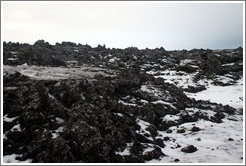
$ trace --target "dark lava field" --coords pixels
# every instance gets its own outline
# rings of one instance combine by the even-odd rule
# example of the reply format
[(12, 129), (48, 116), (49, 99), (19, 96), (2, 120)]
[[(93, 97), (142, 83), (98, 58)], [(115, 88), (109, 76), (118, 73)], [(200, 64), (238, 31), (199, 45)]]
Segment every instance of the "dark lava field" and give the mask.
[(243, 97), (243, 49), (240, 47), (236, 49), (213, 50), (207, 49), (179, 50), (168, 51), (163, 48), (149, 49), (140, 49), (133, 47), (123, 49), (109, 48), (99, 45), (94, 48), (90, 46), (68, 42), (57, 43), (52, 45), (42, 39), (32, 44), (9, 43), (3, 42), (3, 109), (2, 113), (3, 129), (2, 133), (3, 145), (3, 162), (10, 163), (24, 162), (41, 163), (141, 163), (145, 162), (184, 163), (202, 163), (219, 162), (238, 163), (243, 162), (243, 101), (238, 97)]

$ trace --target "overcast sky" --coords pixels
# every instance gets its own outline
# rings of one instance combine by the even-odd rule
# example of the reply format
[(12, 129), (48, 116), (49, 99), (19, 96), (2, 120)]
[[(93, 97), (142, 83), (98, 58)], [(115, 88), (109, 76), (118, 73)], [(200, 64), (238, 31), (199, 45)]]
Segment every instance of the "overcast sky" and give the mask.
[(39, 39), (43, 39), (51, 44), (58, 42), (67, 41), (84, 44), (88, 44), (94, 47), (100, 44), (104, 44), (108, 47), (113, 48), (124, 48), (132, 46), (140, 48), (150, 48), (163, 47), (168, 50), (201, 48), (208, 49), (236, 48), (243, 45), (243, 3), (182, 3), (146, 2), (72, 2), (66, 2), (25, 2), (2, 2), (2, 21), (1, 28), (3, 37), (2, 41), (8, 41), (32, 44)]

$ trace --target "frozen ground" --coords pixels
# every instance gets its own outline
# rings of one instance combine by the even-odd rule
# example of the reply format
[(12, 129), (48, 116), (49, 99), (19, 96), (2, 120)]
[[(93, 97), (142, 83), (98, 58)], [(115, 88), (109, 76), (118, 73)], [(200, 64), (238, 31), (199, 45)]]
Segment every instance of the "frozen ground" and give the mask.
[(12, 73), (17, 71), (26, 76), (39, 80), (51, 80), (70, 79), (74, 79), (87, 78), (91, 79), (97, 75), (110, 76), (115, 76), (115, 72), (112, 70), (101, 68), (89, 66), (69, 67), (53, 67), (37, 66), (33, 66), (35, 65), (29, 66), (25, 64), (24, 64), (22, 65), (16, 66), (12, 66), (4, 65), (3, 70), (4, 74), (8, 73)]
[[(165, 147), (161, 149), (165, 156), (159, 160), (154, 159), (148, 162), (151, 163), (221, 163), (243, 163), (244, 159), (243, 146), (244, 148), (243, 121), (243, 115), (240, 111), (243, 107), (243, 102), (238, 98), (243, 95), (243, 79), (239, 79), (234, 85), (224, 86), (216, 86), (211, 83), (211, 80), (206, 80), (200, 81), (206, 86), (206, 90), (196, 93), (185, 93), (190, 97), (194, 98), (197, 100), (207, 100), (225, 105), (227, 104), (237, 109), (239, 111), (234, 115), (225, 114), (226, 118), (222, 119), (223, 123), (216, 123), (202, 119), (195, 122), (185, 123), (181, 125), (170, 127), (171, 133), (164, 131), (158, 131), (159, 136), (162, 140), (165, 136), (169, 140), (164, 141)], [(160, 97), (160, 96), (164, 97), (164, 94), (153, 87), (142, 85), (141, 90), (146, 92), (151, 93), (155, 96)], [(141, 128), (138, 132), (144, 134), (149, 132), (146, 129), (149, 123), (138, 119), (137, 121)], [(199, 149), (193, 153), (185, 153), (180, 150), (189, 145), (193, 145)], [(174, 121), (179, 119), (179, 116), (175, 115), (165, 115), (162, 120), (169, 121), (169, 120)], [(129, 144), (126, 149), (118, 154), (126, 155), (130, 155), (129, 149), (132, 144)], [(214, 115), (214, 111), (202, 110), (198, 111), (205, 111), (210, 116)], [(150, 143), (145, 151), (146, 152), (153, 150), (153, 147)], [(199, 128), (199, 131), (191, 131), (194, 126)], [(196, 111), (192, 107), (185, 111)], [(176, 131), (184, 129), (185, 133), (180, 133)], [(176, 80), (166, 80), (168, 83)], [(124, 104), (130, 105), (133, 103), (125, 103)], [(179, 76), (175, 77), (179, 79)], [(174, 77), (168, 77), (172, 79)], [(222, 79), (221, 81), (227, 81)], [(192, 81), (191, 84), (195, 84)], [(124, 98), (130, 98), (128, 96)], [(171, 103), (165, 103), (166, 105)]]
[[(155, 74), (155, 77), (162, 77), (165, 82), (177, 85), (178, 87), (185, 88), (189, 85), (191, 86), (204, 85), (207, 89), (197, 93), (191, 93), (185, 92), (188, 97), (198, 100), (208, 100), (208, 101), (230, 106), (236, 108), (239, 114), (231, 115), (226, 114), (226, 118), (223, 119), (223, 123), (214, 123), (209, 121), (201, 120), (195, 122), (183, 124), (179, 126), (175, 126), (170, 128), (173, 132), (169, 133), (159, 131), (164, 137), (168, 137), (171, 139), (165, 142), (166, 147), (162, 148), (163, 153), (167, 155), (160, 160), (151, 160), (150, 163), (157, 163), (161, 162), (168, 163), (177, 162), (186, 163), (242, 163), (244, 159), (243, 149), (244, 145), (243, 124), (244, 122), (242, 112), (239, 111), (243, 109), (243, 102), (238, 98), (243, 96), (243, 79), (238, 80), (235, 84), (227, 86), (217, 86), (212, 84), (212, 80), (208, 80), (204, 79), (197, 83), (192, 82), (196, 73), (190, 75), (180, 72), (165, 70), (160, 75), (156, 75), (157, 72), (148, 71), (148, 74)], [(193, 153), (182, 153), (181, 148), (188, 145), (193, 145), (199, 149)], [(227, 83), (233, 81), (228, 77), (221, 77), (217, 80)], [(199, 127), (201, 130), (197, 132), (190, 131), (193, 126)], [(185, 128), (185, 133), (177, 133), (177, 129)], [(166, 117), (170, 119), (170, 116)]]
[[(209, 121), (201, 120), (194, 122), (190, 123), (186, 123), (182, 125), (169, 128), (174, 131), (169, 134), (164, 132), (160, 132), (163, 136), (167, 136), (171, 139), (165, 142), (166, 147), (161, 150), (168, 156), (162, 158), (161, 160), (153, 160), (149, 162), (168, 162), (166, 163), (174, 162), (175, 159), (179, 159), (179, 162), (186, 163), (243, 163), (243, 142), (244, 142), (242, 133), (243, 129), (243, 119), (237, 116), (228, 116), (228, 117), (236, 119), (237, 121), (228, 120), (227, 118), (223, 119), (223, 123), (214, 123)], [(181, 151), (181, 148), (188, 145), (193, 145), (199, 149), (193, 153), (185, 153)], [(197, 132), (190, 131), (193, 126), (199, 127), (201, 130)], [(184, 128), (186, 132), (184, 133), (177, 133), (177, 129), (181, 129), (179, 128)], [(179, 148), (175, 148), (179, 145), (182, 146)]]
[(187, 96), (193, 98), (194, 98), (197, 100), (209, 100), (210, 102), (214, 102), (224, 104), (222, 105), (227, 105), (227, 104), (237, 109), (243, 108), (243, 101), (242, 101), (238, 98), (243, 96), (243, 79), (239, 79), (236, 84), (228, 86), (217, 86), (210, 84), (205, 87), (208, 89), (197, 93), (186, 93)]
[(24, 161), (22, 161), (15, 159), (19, 157), (22, 155), (15, 154), (11, 154), (13, 155), (7, 155), (3, 156), (3, 163), (29, 163), (33, 160), (29, 159)]

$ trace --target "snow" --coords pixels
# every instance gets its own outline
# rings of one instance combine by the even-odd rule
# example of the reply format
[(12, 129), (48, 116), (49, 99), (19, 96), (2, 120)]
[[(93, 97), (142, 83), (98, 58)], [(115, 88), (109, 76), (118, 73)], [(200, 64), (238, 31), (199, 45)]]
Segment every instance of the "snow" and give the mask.
[(143, 99), (141, 99), (140, 102), (143, 103), (148, 103), (148, 101)]
[(25, 63), (20, 66), (26, 67), (29, 65), (26, 63)]
[(57, 133), (52, 133), (52, 139), (54, 139), (58, 137), (60, 135)]
[(214, 81), (218, 81), (224, 83), (224, 84), (229, 83), (233, 83), (234, 81), (234, 79), (230, 78), (230, 75), (226, 75), (228, 76), (216, 76), (218, 77), (214, 79)]
[[(213, 115), (217, 113), (211, 110), (206, 110), (194, 108), (187, 108), (185, 109), (189, 115), (189, 113), (201, 112), (203, 114), (207, 115), (209, 117), (213, 116), (215, 116)], [(183, 113), (181, 110), (181, 115)]]
[(121, 98), (125, 100), (131, 97), (130, 96), (130, 95), (128, 95), (126, 96)]
[[(243, 134), (242, 136), (243, 127), (242, 118), (237, 117), (238, 121), (231, 121), (227, 119), (223, 119), (224, 123), (214, 123), (209, 121), (201, 120), (197, 122), (185, 123), (179, 126), (180, 127), (175, 126), (170, 128), (173, 132), (169, 134), (159, 131), (162, 135), (171, 137), (171, 140), (165, 142), (166, 147), (161, 150), (168, 156), (164, 157), (160, 160), (152, 160), (149, 162), (174, 162), (174, 159), (178, 158), (181, 163), (241, 163), (243, 160), (240, 158), (243, 157)], [(191, 144), (198, 148), (198, 151), (191, 153), (187, 153), (181, 152), (181, 148)], [(194, 126), (199, 127), (201, 130), (198, 132), (193, 132), (189, 130)], [(175, 131), (181, 128), (186, 129), (186, 132), (182, 134)], [(235, 141), (227, 141), (230, 137)], [(182, 147), (176, 148), (178, 143)]]
[[(54, 139), (59, 136), (59, 133), (64, 131), (64, 127), (62, 126), (52, 132), (51, 135), (52, 133), (52, 139)], [(62, 121), (61, 117), (60, 119), (59, 117), (58, 120)], [(56, 119), (57, 121), (57, 118)], [(58, 123), (59, 125), (59, 122)], [(60, 121), (60, 123), (61, 123), (61, 122)]]
[(17, 58), (8, 58), (7, 60), (11, 61), (15, 61), (19, 59)]
[(147, 85), (142, 85), (140, 89), (142, 91), (149, 92)]
[(118, 154), (122, 156), (130, 155), (130, 150), (133, 144), (134, 143), (127, 143), (127, 146), (123, 151), (119, 152), (115, 152), (115, 154)]
[[(168, 83), (173, 84), (181, 88), (188, 88), (188, 86), (191, 86), (196, 87), (200, 85), (204, 85), (207, 89), (197, 93), (191, 93), (185, 92), (185, 93), (188, 97), (193, 98), (197, 100), (208, 100), (212, 102), (219, 103), (224, 104), (222, 105), (227, 105), (227, 104), (234, 108), (239, 109), (243, 107), (243, 102), (238, 98), (243, 96), (243, 79), (238, 80), (235, 85), (223, 86), (217, 86), (212, 84), (213, 81), (217, 81), (221, 82), (225, 84), (228, 83), (233, 84), (234, 82), (231, 75), (219, 76), (213, 80), (209, 79), (206, 79), (200, 80), (196, 83), (193, 82), (193, 79), (197, 73), (197, 72), (189, 74), (188, 74), (184, 72), (179, 72), (171, 70), (167, 70), (163, 71), (160, 71), (161, 75), (155, 76), (155, 78), (156, 78), (160, 77), (164, 79), (164, 82)], [(142, 91), (152, 92), (148, 86), (144, 85), (141, 88)], [(158, 72), (149, 71), (146, 73), (151, 74), (155, 74)], [(181, 63), (186, 63), (190, 62), (189, 60), (185, 60)], [(229, 65), (234, 65), (232, 64), (226, 64)]]
[(146, 153), (154, 150), (154, 147), (148, 144), (147, 143), (148, 147), (149, 148), (144, 149), (143, 154), (145, 154)]
[(77, 64), (79, 62), (74, 60), (72, 61), (67, 61), (67, 63), (72, 64)]
[[(164, 131), (158, 131), (158, 133), (162, 135), (157, 137), (162, 138), (167, 136), (171, 139), (165, 142), (165, 147), (161, 150), (167, 155), (159, 160), (154, 159), (148, 162), (153, 163), (178, 163), (173, 160), (180, 159), (179, 163), (243, 163), (242, 157), (244, 157), (243, 150), (244, 145), (243, 124), (243, 116), (239, 114), (231, 115), (224, 113), (226, 117), (222, 119), (223, 123), (216, 123), (201, 119), (196, 122), (186, 123), (176, 126), (170, 127), (171, 133), (167, 133)], [(204, 85), (207, 89), (196, 93), (192, 93), (184, 92), (189, 97), (198, 100), (208, 100), (212, 102), (224, 105), (228, 105), (237, 109), (243, 109), (243, 102), (238, 98), (243, 96), (243, 79), (240, 79), (235, 83), (232, 75), (216, 76), (217, 78), (211, 80), (206, 78), (195, 83), (193, 80), (197, 72), (189, 74), (172, 70), (156, 71), (151, 70), (146, 72), (146, 73), (154, 75), (155, 78), (162, 77), (166, 83), (173, 84), (181, 88), (187, 88), (188, 86), (197, 86)], [(180, 115), (185, 113), (192, 114), (199, 111), (209, 117), (214, 116), (215, 112), (212, 110), (206, 110), (194, 108), (186, 108), (185, 110), (181, 110), (179, 114), (175, 115), (166, 115), (161, 119), (164, 121), (178, 121)], [(147, 85), (142, 85), (141, 90), (150, 93), (154, 93), (160, 100), (156, 101), (155, 103), (167, 102), (160, 99), (160, 96), (161, 92), (157, 93), (158, 89)], [(198, 148), (198, 151), (191, 153), (185, 153), (180, 150), (188, 145), (193, 145)], [(221, 86), (213, 84), (214, 80), (226, 84), (228, 83), (233, 85)], [(197, 132), (191, 131), (193, 126), (199, 127), (201, 130)], [(188, 60), (185, 60), (180, 62), (181, 64), (192, 63)], [(181, 129), (185, 129), (185, 133), (178, 133), (177, 130)], [(224, 64), (223, 66), (235, 65), (232, 63)], [(147, 125), (143, 125), (140, 127), (144, 129)], [(233, 141), (229, 141), (229, 137), (233, 139)], [(162, 103), (167, 105), (168, 103)], [(179, 144), (182, 147), (178, 147)]]
[(110, 59), (109, 58), (109, 63), (112, 63), (116, 61), (117, 59), (118, 58), (114, 57)]
[(7, 90), (15, 90), (19, 88), (17, 87), (5, 87), (2, 89)]
[(18, 54), (18, 52), (12, 51), (9, 52), (14, 55), (17, 54)]
[[(141, 127), (140, 130), (137, 130), (138, 133), (142, 135), (144, 135), (146, 133), (149, 135), (151, 135), (149, 131), (146, 130), (146, 128), (150, 125), (152, 125), (150, 123), (145, 121), (138, 118), (136, 118), (136, 120), (137, 124)], [(153, 141), (153, 138), (152, 137), (148, 137), (146, 138)]]
[[(199, 72), (191, 73), (192, 74), (188, 74), (184, 72), (179, 71), (179, 72), (172, 70), (166, 70), (161, 72), (161, 75), (155, 76), (153, 77), (158, 78), (159, 78), (159, 77), (164, 79), (164, 82), (176, 85), (177, 86), (183, 88), (188, 88), (188, 85), (192, 86), (196, 86), (194, 82), (193, 81), (194, 76)], [(150, 72), (146, 72), (149, 74), (155, 74), (154, 72), (148, 71)]]
[(13, 127), (10, 131), (21, 131), (21, 129), (20, 124), (18, 124), (14, 126)]
[(25, 65), (14, 66), (4, 65), (3, 70), (4, 74), (9, 73), (20, 72), (20, 73), (33, 79), (40, 80), (52, 80), (71, 79), (76, 79), (85, 78), (92, 79), (98, 74), (110, 77), (115, 77), (114, 73), (115, 71), (107, 69), (89, 66), (73, 67), (44, 67), (32, 65), (28, 66), (27, 64)]
[(7, 139), (6, 133), (3, 134), (3, 139)]
[(243, 85), (243, 79), (239, 79), (235, 85), (225, 86), (217, 86), (210, 84), (206, 87), (207, 89), (203, 91), (196, 93), (189, 93), (185, 92), (188, 97), (194, 98), (197, 100), (208, 100), (212, 102), (224, 104), (222, 105), (228, 105), (237, 109), (243, 108), (243, 101), (242, 101), (238, 98), (243, 96), (243, 88), (242, 83)]
[[(154, 87), (153, 85), (142, 85), (140, 89), (140, 91), (146, 92), (153, 96), (154, 96), (159, 100), (151, 102), (154, 104), (158, 104), (158, 103), (171, 106), (171, 107), (175, 108), (175, 106), (174, 106), (169, 102), (167, 102), (171, 99), (170, 92), (167, 90), (164, 91), (159, 89), (158, 87)], [(147, 100), (146, 103), (148, 102)]]
[(226, 64), (221, 65), (223, 66), (231, 66), (235, 64), (236, 63), (228, 63)]
[(184, 59), (186, 60), (181, 60), (179, 65), (182, 65), (180, 66), (184, 65), (195, 62), (195, 60), (189, 59)]
[(60, 127), (56, 130), (54, 131), (57, 132), (63, 132), (64, 128), (62, 125), (61, 127)]
[(157, 103), (161, 104), (168, 105), (175, 109), (177, 108), (171, 104), (171, 103), (163, 101), (164, 100), (159, 100), (157, 101), (151, 102), (154, 104), (159, 104)]
[(151, 94), (155, 96), (160, 96), (162, 93), (156, 88), (150, 85), (142, 85), (140, 89), (140, 90)]
[(56, 98), (52, 95), (49, 93), (48, 94), (49, 98), (54, 99), (52, 100), (56, 100)]
[(6, 122), (12, 122), (16, 119), (19, 117), (17, 117), (9, 118), (7, 113), (4, 117), (3, 115), (3, 121)]
[(167, 114), (167, 116), (166, 114), (164, 118), (163, 116), (163, 121), (178, 121), (179, 120), (179, 116), (175, 115), (173, 115)]
[(55, 118), (58, 124), (64, 123), (65, 122), (64, 119), (57, 117)]
[(30, 163), (33, 161), (30, 159), (28, 159), (24, 161), (17, 160), (16, 157), (20, 157), (23, 155), (14, 154), (10, 154), (12, 155), (7, 155), (3, 156), (3, 163)]
[(136, 104), (128, 103), (122, 100), (119, 100), (118, 103), (122, 103), (123, 105), (136, 106), (138, 105)]
[(121, 117), (125, 116), (121, 113), (117, 113), (115, 114)]

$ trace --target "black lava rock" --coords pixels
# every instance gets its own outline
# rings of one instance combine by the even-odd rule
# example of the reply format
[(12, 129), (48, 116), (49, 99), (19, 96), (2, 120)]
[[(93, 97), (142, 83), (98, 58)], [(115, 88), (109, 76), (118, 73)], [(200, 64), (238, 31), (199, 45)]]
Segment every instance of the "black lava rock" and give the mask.
[(195, 126), (193, 127), (192, 127), (191, 131), (195, 132), (200, 131), (200, 128)]
[(189, 145), (181, 149), (182, 152), (188, 153), (192, 153), (198, 150), (194, 145)]

